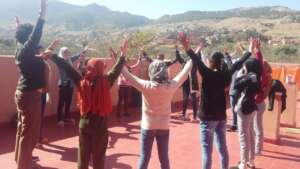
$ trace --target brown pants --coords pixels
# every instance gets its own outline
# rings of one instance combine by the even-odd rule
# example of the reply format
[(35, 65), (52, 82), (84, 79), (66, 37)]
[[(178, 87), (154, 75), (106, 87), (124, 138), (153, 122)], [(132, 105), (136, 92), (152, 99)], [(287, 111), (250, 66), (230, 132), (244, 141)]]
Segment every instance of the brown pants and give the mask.
[(16, 138), (15, 153), (15, 160), (17, 164), (17, 169), (32, 169), (32, 153), (35, 146), (38, 140), (38, 136), (40, 127), (41, 117), (40, 119), (41, 101), (41, 93), (37, 91), (23, 92), (17, 90), (15, 94), (15, 102), (17, 107), (18, 115), (18, 122)]

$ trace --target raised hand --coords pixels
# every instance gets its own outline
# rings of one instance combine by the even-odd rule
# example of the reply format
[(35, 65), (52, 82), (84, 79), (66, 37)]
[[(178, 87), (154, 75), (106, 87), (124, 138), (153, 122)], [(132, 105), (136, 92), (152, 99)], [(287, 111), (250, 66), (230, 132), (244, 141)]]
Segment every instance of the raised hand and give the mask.
[(241, 42), (238, 42), (236, 45), (237, 50), (239, 50), (241, 52), (245, 51), (245, 48)]
[(125, 39), (124, 38), (123, 43), (121, 47), (121, 57), (125, 57), (127, 53), (128, 47), (128, 39), (126, 36)]
[(184, 32), (179, 32), (178, 36), (179, 40), (183, 46), (186, 51), (188, 51), (190, 48), (190, 40), (186, 33)]
[(48, 3), (48, 0), (41, 0), (41, 5), (40, 18), (44, 20), (45, 20)]
[(257, 43), (257, 40), (255, 38), (251, 37), (249, 40), (250, 44), (249, 45), (249, 52), (254, 52), (254, 49)]
[(54, 40), (47, 48), (47, 49), (52, 51), (56, 49), (57, 47), (58, 49), (59, 44), (64, 40), (62, 38), (58, 38)]
[(20, 23), (20, 20), (18, 16), (15, 16), (15, 19), (16, 27), (19, 27)]
[(116, 59), (117, 58), (117, 54), (112, 47), (109, 47), (110, 55), (113, 59)]
[(196, 53), (198, 53), (202, 51), (205, 47), (204, 43), (202, 42), (200, 42), (195, 52)]
[(256, 39), (256, 43), (254, 48), (255, 48), (257, 52), (261, 51), (261, 41), (258, 37), (258, 39)]

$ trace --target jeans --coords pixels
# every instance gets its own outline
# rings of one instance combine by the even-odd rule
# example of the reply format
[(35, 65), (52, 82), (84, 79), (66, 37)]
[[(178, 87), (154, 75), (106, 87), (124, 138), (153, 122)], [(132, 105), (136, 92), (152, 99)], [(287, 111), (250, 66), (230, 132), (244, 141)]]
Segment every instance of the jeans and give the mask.
[(197, 115), (197, 99), (196, 94), (195, 92), (191, 93), (190, 89), (189, 82), (187, 86), (185, 83), (182, 87), (183, 91), (183, 116), (185, 116), (189, 100), (189, 95), (191, 95), (192, 100), (193, 116), (195, 119)]
[[(58, 111), (57, 117), (58, 115), (58, 121), (64, 120), (70, 117), (70, 108), (72, 100), (73, 94), (73, 87), (71, 85), (68, 85), (64, 86), (59, 86), (59, 95), (58, 106), (57, 113)], [(63, 116), (63, 108), (65, 108), (65, 112)]]
[(253, 128), (253, 124), (255, 113), (255, 112), (246, 115), (241, 112), (238, 112), (238, 132), (240, 144), (240, 153), (241, 163), (245, 165), (247, 161), (248, 162), (254, 162), (255, 157), (255, 153), (254, 151), (255, 147), (254, 134)]
[(212, 161), (212, 156), (213, 146), (214, 134), (216, 138), (215, 142), (219, 153), (221, 157), (221, 169), (228, 169), (229, 165), (229, 158), (227, 146), (226, 141), (226, 120), (222, 120), (224, 121), (200, 121), (200, 137), (202, 152), (202, 169), (211, 169)]
[(230, 101), (231, 109), (233, 117), (232, 125), (233, 127), (237, 127), (237, 114), (235, 110), (234, 109), (235, 105), (237, 104), (238, 98), (238, 97), (234, 95), (230, 95)]
[(259, 104), (257, 104), (258, 111), (255, 114), (254, 119), (254, 123), (255, 141), (255, 152), (256, 154), (260, 154), (263, 148), (263, 141), (264, 137), (263, 128), (263, 114), (265, 110), (266, 106), (267, 105), (263, 102)]
[(146, 130), (142, 129), (141, 132), (141, 156), (139, 162), (138, 169), (146, 169), (148, 168), (148, 164), (150, 160), (153, 142), (155, 138), (156, 139), (159, 157), (160, 162), (161, 166), (161, 169), (170, 169), (169, 159), (168, 154), (169, 132), (169, 130)]

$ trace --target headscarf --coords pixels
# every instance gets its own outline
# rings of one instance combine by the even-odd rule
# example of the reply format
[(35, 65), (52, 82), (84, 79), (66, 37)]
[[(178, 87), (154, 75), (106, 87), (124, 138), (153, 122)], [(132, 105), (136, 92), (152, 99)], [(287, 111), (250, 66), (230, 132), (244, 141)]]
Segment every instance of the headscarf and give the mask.
[(61, 58), (64, 58), (64, 52), (70, 49), (67, 48), (69, 47), (62, 47), (59, 52), (58, 56)]
[(93, 59), (95, 58), (88, 60), (86, 73), (83, 80), (80, 82), (79, 95), (79, 99), (80, 111), (82, 116), (88, 113), (94, 113), (100, 116), (105, 116), (111, 113), (112, 111), (112, 107), (109, 82), (104, 74), (104, 70), (105, 66), (101, 59)]
[(164, 61), (158, 60), (154, 60), (149, 66), (149, 76), (151, 81), (154, 81), (160, 83), (164, 83), (168, 81), (168, 68)]

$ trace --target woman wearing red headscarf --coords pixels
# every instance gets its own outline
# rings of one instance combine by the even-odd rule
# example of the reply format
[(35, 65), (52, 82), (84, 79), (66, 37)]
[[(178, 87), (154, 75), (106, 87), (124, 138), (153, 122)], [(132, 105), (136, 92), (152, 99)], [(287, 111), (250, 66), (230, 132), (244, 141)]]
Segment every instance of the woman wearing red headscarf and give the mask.
[(78, 90), (80, 113), (81, 116), (79, 124), (79, 141), (78, 164), (78, 169), (88, 169), (90, 159), (91, 155), (93, 159), (93, 169), (104, 169), (105, 154), (108, 142), (107, 117), (112, 111), (112, 106), (110, 93), (110, 89), (121, 72), (122, 69), (125, 62), (125, 56), (127, 49), (128, 42), (126, 39), (121, 49), (121, 56), (116, 63), (108, 73), (104, 73), (105, 65), (101, 59), (93, 58), (88, 61), (86, 67), (85, 75), (81, 76), (77, 71), (64, 60), (54, 55), (52, 59), (60, 68), (64, 70), (69, 77), (73, 80)]

